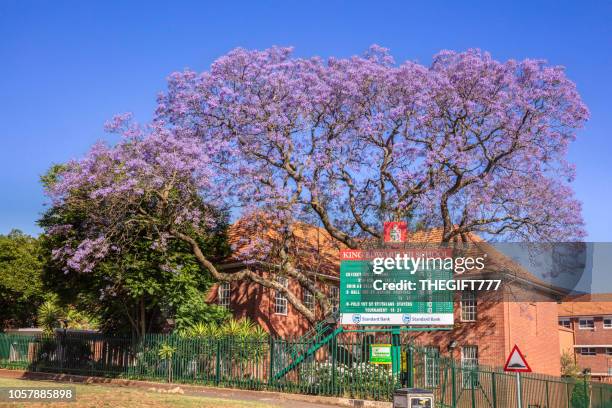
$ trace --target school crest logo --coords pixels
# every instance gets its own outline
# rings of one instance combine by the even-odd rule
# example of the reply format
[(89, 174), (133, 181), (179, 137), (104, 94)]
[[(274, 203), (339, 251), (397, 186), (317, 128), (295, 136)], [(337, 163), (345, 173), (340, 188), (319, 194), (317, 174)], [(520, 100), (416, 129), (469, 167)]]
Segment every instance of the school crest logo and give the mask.
[(361, 315), (359, 314), (354, 314), (352, 317), (352, 319), (353, 323), (358, 324), (360, 324), (361, 320)]
[(406, 242), (407, 228), (407, 224), (403, 221), (398, 222), (384, 222), (384, 243), (402, 243)]

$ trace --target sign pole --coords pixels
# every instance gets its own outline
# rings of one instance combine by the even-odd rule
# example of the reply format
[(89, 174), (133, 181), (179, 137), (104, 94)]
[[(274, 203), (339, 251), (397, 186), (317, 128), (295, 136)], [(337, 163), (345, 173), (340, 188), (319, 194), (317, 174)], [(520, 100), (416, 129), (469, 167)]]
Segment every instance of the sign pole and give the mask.
[(517, 345), (515, 344), (506, 361), (504, 368), (505, 372), (516, 372), (516, 382), (517, 404), (517, 408), (522, 408), (521, 389), (521, 383), (520, 372), (530, 372), (532, 371), (527, 362), (524, 356), (521, 352)]
[(522, 408), (521, 389), (520, 372), (517, 371), (516, 374), (516, 379), (517, 399), (517, 408)]

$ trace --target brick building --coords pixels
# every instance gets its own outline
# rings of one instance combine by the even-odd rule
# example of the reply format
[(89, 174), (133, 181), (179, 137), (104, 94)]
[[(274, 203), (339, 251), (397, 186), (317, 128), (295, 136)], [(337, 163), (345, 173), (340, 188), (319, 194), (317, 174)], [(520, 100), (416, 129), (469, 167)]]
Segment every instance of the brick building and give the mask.
[(580, 368), (590, 370), (592, 378), (612, 383), (612, 302), (596, 301), (590, 301), (583, 299), (576, 299), (579, 301), (569, 302), (564, 302), (558, 305), (558, 326), (573, 331), (573, 349), (576, 362)]
[[(455, 323), (451, 331), (427, 332), (416, 333), (414, 337), (419, 343), (431, 347), (442, 355), (451, 355), (462, 363), (502, 366), (515, 343), (519, 345), (534, 371), (552, 375), (560, 375), (560, 348), (558, 335), (557, 304), (559, 293), (507, 259), (491, 264), (492, 270), (484, 272), (491, 279), (501, 275), (512, 276), (512, 282), (506, 290), (511, 290), (515, 296), (520, 291), (533, 301), (517, 302), (509, 301), (501, 294), (496, 298), (480, 298), (470, 291), (455, 295)], [(297, 337), (310, 328), (307, 320), (294, 310), (284, 297), (273, 290), (247, 282), (215, 285), (212, 289), (208, 300), (229, 308), (236, 317), (248, 317), (273, 334), (283, 337)], [(339, 297), (339, 247), (323, 229), (301, 223), (294, 232), (305, 254), (309, 256), (315, 251), (318, 258), (324, 258), (325, 262), (310, 272), (313, 279), (325, 292), (337, 308)], [(250, 233), (240, 221), (230, 228), (230, 240), (235, 248), (243, 245)], [(409, 239), (414, 242), (441, 242), (441, 230), (413, 232)], [(293, 293), (299, 294), (305, 303), (315, 306), (310, 294), (294, 282), (282, 279), (284, 283), (293, 288)], [(235, 257), (220, 267), (227, 271), (243, 268), (247, 260)], [(269, 269), (259, 262), (247, 264), (252, 268), (260, 268), (262, 275), (270, 276)]]

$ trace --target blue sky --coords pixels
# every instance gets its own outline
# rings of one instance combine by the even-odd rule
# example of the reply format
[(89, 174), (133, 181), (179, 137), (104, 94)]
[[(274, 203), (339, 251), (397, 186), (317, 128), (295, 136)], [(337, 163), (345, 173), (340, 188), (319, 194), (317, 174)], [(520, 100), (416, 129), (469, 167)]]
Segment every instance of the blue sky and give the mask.
[(361, 53), (374, 43), (390, 48), (396, 61), (415, 60), (427, 64), (440, 49), (464, 50), (475, 47), (490, 51), (496, 59), (544, 58), (553, 64), (564, 65), (591, 111), (592, 117), (571, 148), (570, 157), (577, 167), (578, 176), (574, 187), (583, 205), (590, 241), (612, 241), (612, 170), (612, 103), (612, 1), (540, 1), (374, 2), (296, 1), (202, 2), (168, 1), (164, 2), (76, 1), (27, 1), (3, 0), (0, 4), (0, 234), (15, 228), (34, 234), (40, 232), (36, 225), (45, 200), (38, 179), (51, 164), (81, 156), (93, 142), (105, 136), (102, 124), (116, 113), (132, 111), (140, 122), (148, 120), (154, 108), (156, 94), (164, 89), (167, 74), (187, 67), (198, 70), (206, 70), (212, 61), (235, 47), (264, 48), (274, 45), (293, 45), (298, 56), (348, 56)]

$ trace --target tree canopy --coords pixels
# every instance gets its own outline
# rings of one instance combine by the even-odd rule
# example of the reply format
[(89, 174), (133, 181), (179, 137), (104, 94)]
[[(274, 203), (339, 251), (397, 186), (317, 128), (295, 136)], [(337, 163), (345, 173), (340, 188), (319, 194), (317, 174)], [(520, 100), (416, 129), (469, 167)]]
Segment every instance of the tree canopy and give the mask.
[(0, 235), (0, 326), (27, 327), (34, 324), (36, 320), (36, 309), (43, 301), (45, 294), (41, 278), (44, 263), (38, 239), (27, 235), (18, 230), (14, 230), (6, 235)]
[[(237, 49), (218, 59), (209, 70), (199, 73), (188, 70), (170, 75), (167, 91), (159, 97), (155, 120), (149, 126), (139, 127), (122, 114), (107, 125), (124, 137), (115, 147), (97, 143), (84, 158), (68, 163), (48, 190), (54, 205), (70, 208), (82, 217), (76, 233), (74, 223), (56, 224), (46, 233), (65, 236), (64, 243), (53, 251), (56, 260), (63, 263), (66, 273), (88, 273), (109, 257), (129, 252), (139, 237), (147, 237), (155, 248), (167, 248), (177, 242), (186, 247), (200, 266), (219, 281), (249, 280), (285, 294), (289, 302), (312, 322), (316, 318), (289, 289), (247, 267), (234, 273), (221, 272), (201, 248), (216, 220), (210, 208), (239, 211), (242, 215), (265, 211), (283, 235), (290, 236), (293, 221), (320, 223), (335, 240), (353, 249), (364, 239), (381, 239), (382, 221), (406, 219), (414, 225), (443, 228), (443, 241), (463, 240), (471, 232), (493, 239), (568, 241), (584, 236), (580, 205), (569, 186), (575, 171), (566, 158), (567, 148), (589, 115), (573, 84), (561, 69), (537, 60), (499, 62), (483, 51), (439, 52), (428, 67), (410, 61), (396, 65), (387, 50), (374, 46), (364, 55), (344, 59), (294, 58), (290, 48), (273, 48), (261, 51)], [(330, 308), (319, 289), (308, 278), (308, 272), (295, 268), (288, 245), (279, 246), (278, 273), (289, 276), (314, 293), (325, 311)], [(251, 256), (262, 257), (262, 245)]]

